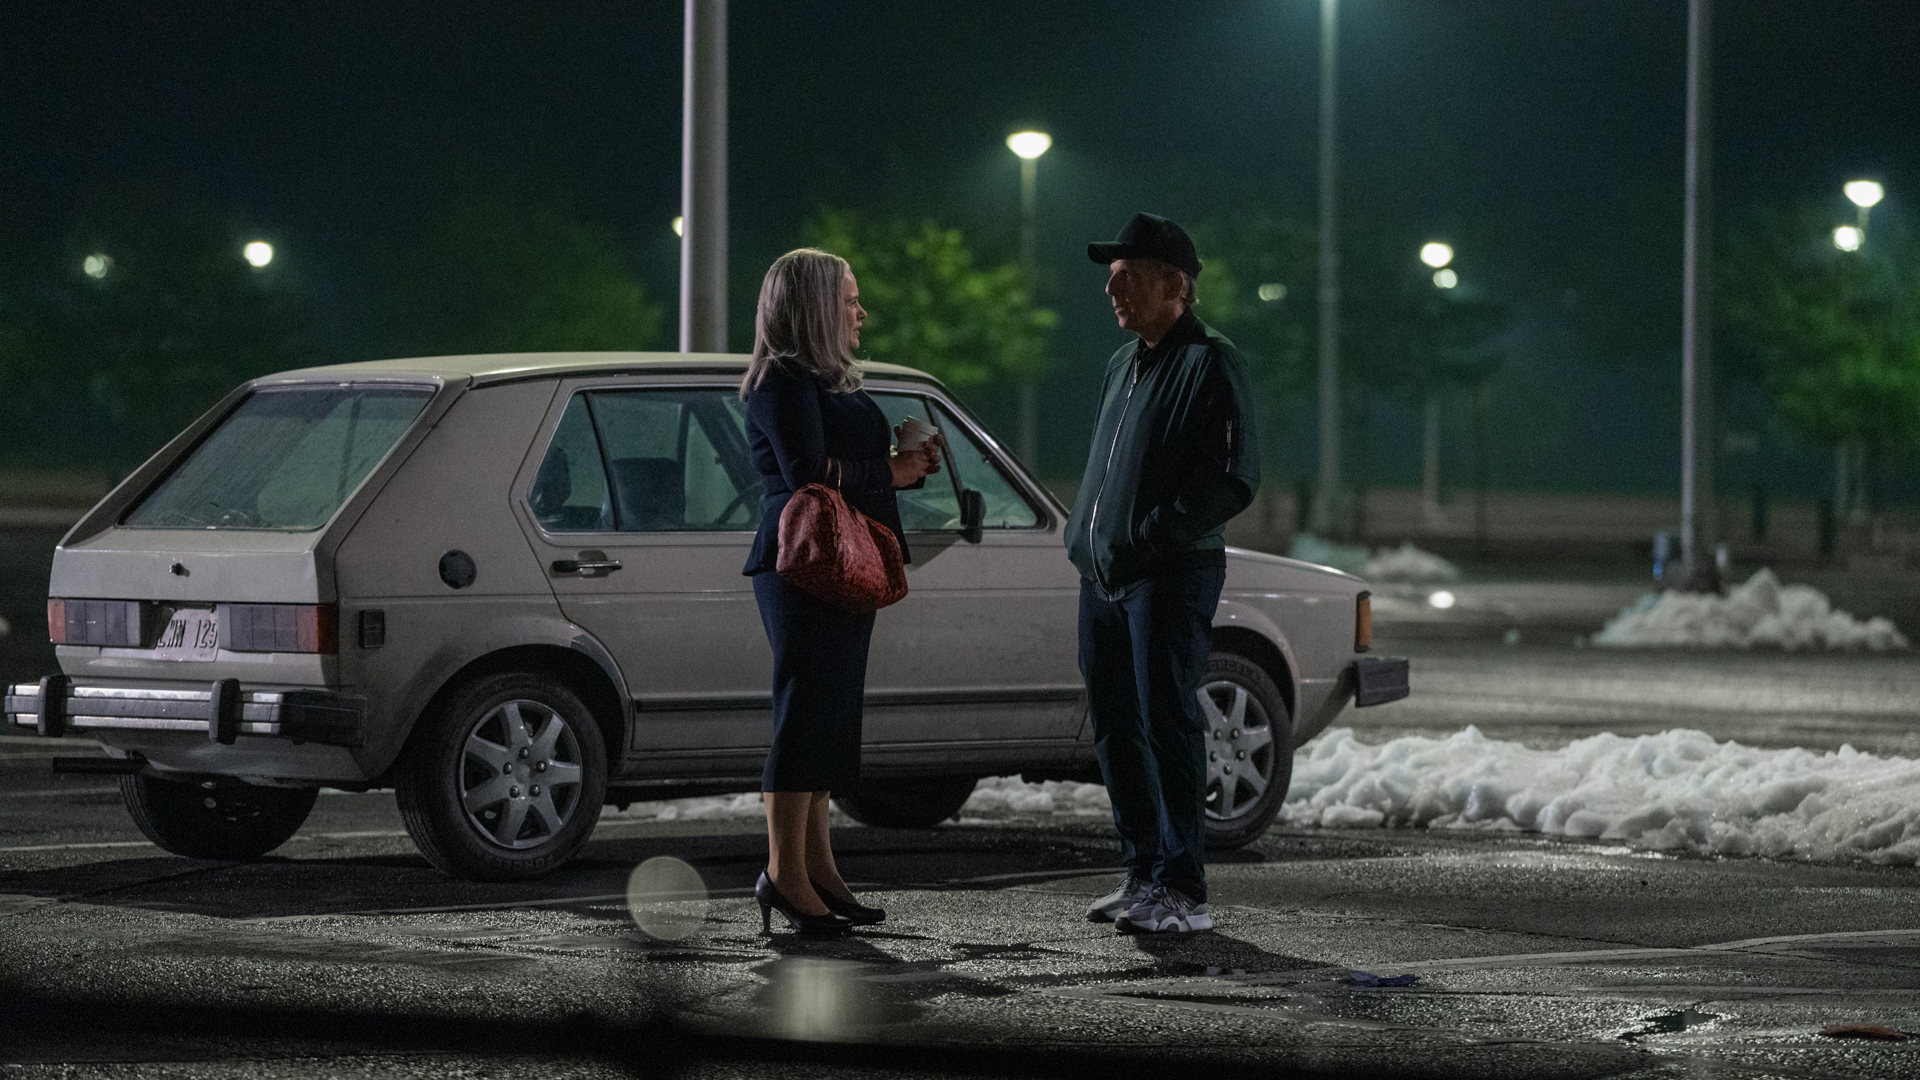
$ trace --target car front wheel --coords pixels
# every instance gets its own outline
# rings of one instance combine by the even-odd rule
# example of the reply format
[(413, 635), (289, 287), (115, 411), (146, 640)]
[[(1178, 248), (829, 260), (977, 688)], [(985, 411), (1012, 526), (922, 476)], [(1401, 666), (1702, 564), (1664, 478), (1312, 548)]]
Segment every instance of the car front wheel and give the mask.
[(224, 778), (196, 781), (163, 779), (144, 775), (125, 775), (120, 778), (122, 795), (133, 821), (150, 840), (169, 852), (186, 857), (208, 859), (251, 859), (266, 854), (293, 836), (316, 803), (317, 789), (267, 787)]
[(1284, 801), (1290, 784), (1292, 763), (1291, 718), (1276, 684), (1266, 670), (1250, 659), (1232, 652), (1214, 651), (1209, 658), (1198, 694), (1206, 731), (1207, 773), (1205, 824), (1207, 846), (1214, 850), (1244, 846), (1266, 830)]
[(606, 752), (599, 727), (586, 705), (562, 682), (538, 673), (508, 673), (480, 679), (455, 692), (445, 706), (423, 720), (398, 779), (396, 798), (407, 830), (430, 862), (451, 875), (482, 881), (523, 880), (542, 876), (565, 862), (590, 837), (605, 796)]

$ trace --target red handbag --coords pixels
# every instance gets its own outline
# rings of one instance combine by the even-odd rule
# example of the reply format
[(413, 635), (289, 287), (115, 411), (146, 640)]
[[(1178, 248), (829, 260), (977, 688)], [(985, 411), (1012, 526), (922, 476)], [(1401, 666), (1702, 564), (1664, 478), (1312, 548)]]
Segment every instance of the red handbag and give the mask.
[(849, 506), (839, 491), (814, 482), (794, 493), (784, 508), (779, 521), (777, 571), (791, 583), (831, 606), (855, 613), (871, 612), (898, 602), (908, 593), (901, 548), (892, 531)]

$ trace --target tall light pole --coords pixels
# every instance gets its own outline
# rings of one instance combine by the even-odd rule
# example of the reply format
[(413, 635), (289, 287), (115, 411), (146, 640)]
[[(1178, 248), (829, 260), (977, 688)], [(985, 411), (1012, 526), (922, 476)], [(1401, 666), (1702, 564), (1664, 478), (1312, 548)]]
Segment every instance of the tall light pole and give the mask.
[(1338, 272), (1336, 179), (1337, 175), (1337, 121), (1336, 98), (1337, 0), (1321, 0), (1319, 201), (1320, 205), (1318, 268), (1319, 276), (1319, 480), (1310, 521), (1313, 531), (1325, 535), (1335, 532), (1340, 519), (1341, 482), (1340, 451), (1339, 324), (1340, 302)]
[(682, 198), (682, 236), (680, 270), (679, 352), (724, 352), (727, 347), (727, 36), (726, 32), (727, 0), (685, 0), (684, 43)]
[[(1843, 441), (1836, 447), (1834, 507), (1836, 520), (1845, 520), (1855, 524), (1862, 523), (1865, 517), (1864, 478), (1864, 452), (1856, 441)], [(1862, 250), (1866, 240), (1870, 209), (1884, 198), (1884, 187), (1872, 180), (1855, 180), (1843, 184), (1843, 193), (1857, 207), (1857, 225), (1841, 225), (1832, 233), (1834, 245), (1844, 251), (1855, 252)]]
[(1712, 435), (1714, 430), (1710, 341), (1710, 80), (1711, 0), (1689, 0), (1685, 144), (1682, 306), (1682, 412), (1681, 563), (1688, 588), (1700, 589), (1713, 583), (1714, 566), (1710, 553), (1717, 538)]
[[(1051, 147), (1051, 136), (1043, 132), (1028, 130), (1009, 135), (1005, 143), (1020, 160), (1021, 176), (1021, 203), (1020, 264), (1029, 289), (1033, 289), (1037, 274), (1037, 161)], [(1038, 419), (1037, 414), (1037, 382), (1032, 372), (1022, 375), (1018, 389), (1018, 453), (1030, 468), (1037, 468)]]
[[(1424, 408), (1424, 425), (1422, 487), (1423, 519), (1429, 528), (1444, 527), (1445, 521), (1440, 505), (1440, 422), (1439, 397), (1434, 372), (1428, 371)], [(1433, 240), (1423, 245), (1419, 254), (1421, 262), (1434, 270), (1433, 283), (1439, 289), (1450, 289), (1458, 286), (1458, 274), (1450, 267), (1455, 253), (1449, 244)]]

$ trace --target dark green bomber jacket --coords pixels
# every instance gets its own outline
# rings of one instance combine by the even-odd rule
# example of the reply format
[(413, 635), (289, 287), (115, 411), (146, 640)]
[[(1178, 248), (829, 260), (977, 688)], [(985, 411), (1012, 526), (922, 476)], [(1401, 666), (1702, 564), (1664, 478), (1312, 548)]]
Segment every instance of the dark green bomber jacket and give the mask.
[(1065, 533), (1069, 559), (1105, 598), (1116, 599), (1156, 572), (1194, 565), (1224, 565), (1224, 524), (1251, 504), (1260, 479), (1250, 376), (1244, 359), (1231, 342), (1207, 327), (1188, 311), (1157, 346), (1142, 353), (1139, 338), (1119, 349), (1108, 363), (1089, 460)]

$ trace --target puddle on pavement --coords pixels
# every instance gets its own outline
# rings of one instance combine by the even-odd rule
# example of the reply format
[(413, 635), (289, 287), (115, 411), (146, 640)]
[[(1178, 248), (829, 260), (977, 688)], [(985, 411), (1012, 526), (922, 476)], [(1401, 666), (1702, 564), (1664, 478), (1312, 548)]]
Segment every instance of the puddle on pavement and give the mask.
[(1619, 1033), (1617, 1037), (1630, 1042), (1651, 1036), (1673, 1034), (1711, 1025), (1725, 1016), (1687, 1008), (1658, 1013), (1640, 1018), (1640, 1026)]

